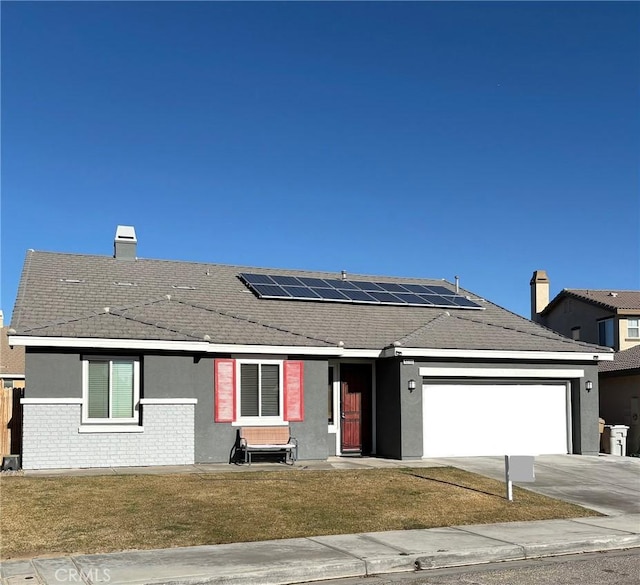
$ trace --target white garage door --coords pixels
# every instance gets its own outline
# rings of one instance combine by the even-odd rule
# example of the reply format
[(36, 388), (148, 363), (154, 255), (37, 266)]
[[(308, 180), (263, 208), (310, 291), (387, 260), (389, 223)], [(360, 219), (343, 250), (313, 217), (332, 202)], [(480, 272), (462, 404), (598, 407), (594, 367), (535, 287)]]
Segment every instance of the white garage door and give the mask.
[(568, 451), (567, 388), (564, 384), (518, 384), (498, 385), (470, 384), (427, 384), (423, 385), (424, 457), (447, 457), (466, 456), (564, 454)]

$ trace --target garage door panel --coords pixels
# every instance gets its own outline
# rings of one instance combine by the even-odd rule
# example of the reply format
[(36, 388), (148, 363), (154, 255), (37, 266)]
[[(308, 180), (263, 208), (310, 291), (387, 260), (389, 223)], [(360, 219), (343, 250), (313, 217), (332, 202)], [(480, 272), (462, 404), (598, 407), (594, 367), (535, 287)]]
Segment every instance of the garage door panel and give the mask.
[(565, 384), (524, 384), (514, 385), (462, 384), (429, 384), (423, 386), (424, 457), (475, 456), (514, 454), (551, 454), (568, 452), (566, 388)]

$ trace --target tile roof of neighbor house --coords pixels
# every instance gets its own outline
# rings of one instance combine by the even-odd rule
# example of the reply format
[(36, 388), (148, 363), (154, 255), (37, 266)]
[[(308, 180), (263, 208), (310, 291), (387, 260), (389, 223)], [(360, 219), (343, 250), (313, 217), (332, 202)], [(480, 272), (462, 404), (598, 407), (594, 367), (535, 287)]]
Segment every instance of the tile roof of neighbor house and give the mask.
[(601, 362), (599, 364), (599, 373), (634, 371), (640, 371), (640, 344), (631, 348), (617, 352), (614, 356), (613, 361)]
[(15, 346), (12, 348), (9, 346), (7, 332), (11, 328), (7, 327), (1, 327), (0, 334), (0, 378), (19, 376), (23, 376), (25, 372), (25, 349), (21, 346)]
[(628, 290), (614, 290), (610, 289), (602, 290), (572, 289), (563, 289), (551, 302), (549, 306), (562, 296), (570, 296), (585, 301), (593, 303), (613, 311), (620, 310), (636, 310), (640, 311), (640, 291)]
[[(611, 350), (569, 339), (461, 289), (481, 306), (483, 310), (282, 300), (259, 299), (237, 277), (242, 272), (285, 274), (314, 277), (339, 278), (335, 273), (253, 268), (214, 264), (146, 259), (120, 260), (112, 257), (29, 251), (26, 258), (12, 321), (18, 335), (182, 341), (207, 341), (224, 344), (335, 347), (342, 341), (345, 348), (380, 350), (397, 342), (406, 347), (438, 349), (479, 349), (584, 352)], [(446, 286), (454, 291), (454, 285), (442, 280), (376, 277), (379, 282), (408, 282)], [(348, 275), (353, 279), (372, 278), (359, 275)]]

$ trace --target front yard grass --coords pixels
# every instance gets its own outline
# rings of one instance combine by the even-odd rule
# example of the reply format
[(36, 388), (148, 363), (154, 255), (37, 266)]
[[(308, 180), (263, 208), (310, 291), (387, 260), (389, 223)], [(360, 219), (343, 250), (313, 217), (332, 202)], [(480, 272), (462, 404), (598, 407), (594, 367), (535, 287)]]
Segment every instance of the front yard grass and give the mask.
[(390, 469), (231, 473), (40, 478), (9, 475), (0, 479), (0, 559), (76, 553), (92, 553), (267, 540), (322, 535), (437, 527), (445, 526), (600, 515), (593, 511), (514, 487), (514, 503), (504, 500), (504, 483), (453, 468)]

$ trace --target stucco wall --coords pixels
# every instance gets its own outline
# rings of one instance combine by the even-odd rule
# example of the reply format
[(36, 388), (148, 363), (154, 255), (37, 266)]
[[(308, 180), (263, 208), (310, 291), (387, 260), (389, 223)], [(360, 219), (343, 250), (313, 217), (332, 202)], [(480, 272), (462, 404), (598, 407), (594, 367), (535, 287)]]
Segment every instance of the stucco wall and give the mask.
[(572, 334), (572, 328), (576, 327), (580, 327), (580, 340), (590, 343), (598, 344), (598, 321), (615, 315), (612, 311), (575, 299), (565, 299), (551, 310), (540, 322), (544, 325), (570, 338)]
[[(323, 460), (327, 458), (330, 450), (336, 448), (329, 446), (327, 411), (328, 362), (324, 360), (307, 360), (304, 363), (304, 422), (290, 422), (290, 432), (298, 441), (298, 455), (300, 459), (311, 460)], [(335, 435), (331, 436), (335, 446)]]
[[(597, 365), (584, 366), (585, 376), (581, 379), (572, 380), (571, 385), (572, 431), (573, 453), (587, 455), (598, 455), (600, 448), (599, 419), (599, 399), (598, 370)], [(592, 381), (593, 387), (591, 391), (586, 390), (586, 381)]]
[(25, 373), (26, 379), (25, 397), (34, 398), (82, 398), (82, 375), (81, 358), (79, 353), (65, 352), (48, 353), (44, 351), (27, 348)]

